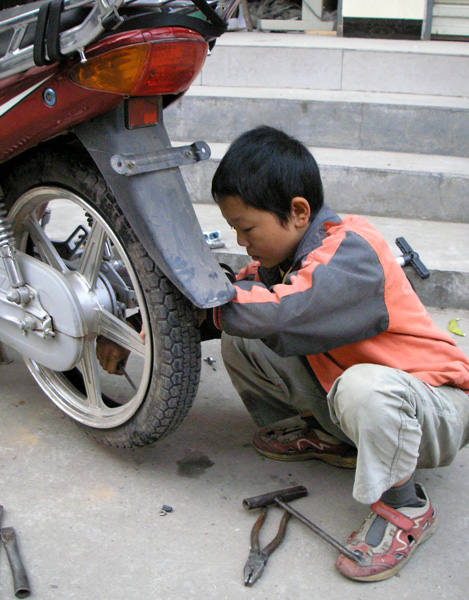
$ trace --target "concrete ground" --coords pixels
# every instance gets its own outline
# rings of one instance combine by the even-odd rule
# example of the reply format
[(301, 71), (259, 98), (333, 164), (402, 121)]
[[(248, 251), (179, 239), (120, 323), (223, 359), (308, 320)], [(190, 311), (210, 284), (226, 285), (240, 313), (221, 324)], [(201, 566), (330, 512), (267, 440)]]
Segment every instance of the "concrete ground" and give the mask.
[[(417, 479), (425, 485), (439, 514), (438, 532), (414, 554), (409, 564), (394, 578), (380, 583), (361, 584), (344, 579), (334, 568), (336, 551), (300, 523), (291, 519), (283, 543), (269, 560), (262, 577), (251, 589), (243, 585), (243, 568), (249, 552), (250, 531), (258, 512), (247, 513), (242, 507), (242, 498), (297, 485), (307, 486), (309, 496), (292, 502), (293, 506), (328, 533), (343, 542), (366, 516), (368, 509), (351, 498), (353, 473), (313, 461), (286, 464), (257, 456), (250, 443), (254, 427), (232, 387), (221, 360), (218, 341), (208, 341), (202, 345), (202, 357), (216, 359), (212, 368), (204, 359), (197, 401), (182, 426), (171, 436), (152, 447), (132, 450), (116, 450), (98, 445), (64, 415), (40, 392), (19, 356), (9, 351), (12, 364), (0, 367), (2, 402), (0, 425), (0, 502), (5, 508), (3, 525), (16, 527), (20, 550), (31, 581), (32, 597), (42, 600), (93, 600), (97, 599), (132, 600), (147, 598), (162, 600), (293, 600), (309, 597), (337, 600), (414, 599), (416, 595), (427, 600), (462, 600), (467, 598), (467, 549), (469, 542), (469, 448), (463, 449), (450, 467), (419, 471)], [(469, 314), (461, 310), (430, 310), (438, 324), (445, 328), (450, 318), (460, 317), (460, 329), (469, 333)], [(14, 597), (6, 554), (0, 550), (0, 600)], [(281, 512), (273, 507), (260, 538), (264, 545), (275, 535)], [(469, 337), (453, 337), (469, 354)], [(172, 506), (173, 511), (161, 517), (162, 505)]]

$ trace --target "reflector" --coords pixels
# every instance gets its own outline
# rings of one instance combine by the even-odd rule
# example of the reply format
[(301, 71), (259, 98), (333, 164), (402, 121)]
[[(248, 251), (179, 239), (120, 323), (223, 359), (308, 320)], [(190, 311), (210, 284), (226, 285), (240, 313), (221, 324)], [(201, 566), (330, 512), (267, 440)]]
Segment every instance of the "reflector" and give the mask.
[(153, 97), (132, 97), (127, 100), (125, 105), (126, 113), (126, 126), (130, 129), (138, 128), (156, 124), (158, 121), (158, 110), (160, 102), (159, 97), (151, 96)]

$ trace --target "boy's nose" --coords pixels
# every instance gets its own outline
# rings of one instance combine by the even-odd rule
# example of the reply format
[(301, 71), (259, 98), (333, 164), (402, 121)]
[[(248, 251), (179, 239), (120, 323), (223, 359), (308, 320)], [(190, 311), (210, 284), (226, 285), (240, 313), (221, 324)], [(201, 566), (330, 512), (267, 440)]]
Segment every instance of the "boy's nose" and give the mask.
[(236, 230), (237, 237), (237, 241), (238, 245), (245, 247), (247, 247), (247, 236), (238, 230)]

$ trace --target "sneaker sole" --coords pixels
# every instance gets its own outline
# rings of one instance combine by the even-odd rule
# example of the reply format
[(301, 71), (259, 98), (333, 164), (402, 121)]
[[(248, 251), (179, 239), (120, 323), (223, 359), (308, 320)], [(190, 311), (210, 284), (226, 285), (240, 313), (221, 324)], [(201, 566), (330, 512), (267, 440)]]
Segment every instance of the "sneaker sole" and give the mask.
[(268, 458), (275, 460), (286, 462), (295, 462), (309, 460), (319, 460), (335, 467), (352, 469), (356, 467), (356, 457), (342, 457), (335, 455), (318, 454), (313, 452), (306, 452), (302, 454), (282, 455), (270, 452), (266, 450), (260, 449), (255, 446), (253, 446), (258, 453)]
[(393, 576), (404, 567), (420, 544), (424, 543), (435, 532), (438, 522), (438, 518), (436, 517), (431, 525), (422, 535), (416, 543), (411, 549), (407, 557), (393, 568), (371, 576), (365, 577), (352, 577), (345, 575), (347, 578), (363, 582), (373, 582), (385, 580)]

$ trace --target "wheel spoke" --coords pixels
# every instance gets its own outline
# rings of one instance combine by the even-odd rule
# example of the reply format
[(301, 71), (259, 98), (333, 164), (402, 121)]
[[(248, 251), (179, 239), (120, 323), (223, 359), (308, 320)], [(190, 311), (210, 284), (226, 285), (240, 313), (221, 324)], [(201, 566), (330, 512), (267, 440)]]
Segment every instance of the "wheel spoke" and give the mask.
[(26, 228), (34, 243), (36, 249), (42, 260), (63, 274), (68, 271), (67, 267), (43, 229), (34, 217), (29, 217), (26, 224)]
[(78, 269), (78, 271), (86, 279), (89, 284), (91, 289), (95, 287), (98, 275), (100, 270), (103, 257), (104, 247), (106, 241), (107, 235), (103, 227), (95, 220), (88, 235), (85, 246)]
[(82, 358), (80, 364), (82, 374), (87, 394), (89, 405), (94, 408), (101, 408), (104, 406), (101, 395), (101, 387), (99, 377), (99, 367), (93, 344), (86, 342)]
[(100, 313), (98, 332), (100, 334), (130, 351), (136, 353), (140, 356), (145, 356), (145, 346), (138, 332), (124, 322), (120, 320), (107, 310), (102, 309)]

